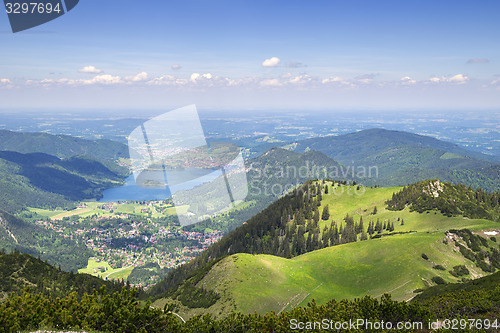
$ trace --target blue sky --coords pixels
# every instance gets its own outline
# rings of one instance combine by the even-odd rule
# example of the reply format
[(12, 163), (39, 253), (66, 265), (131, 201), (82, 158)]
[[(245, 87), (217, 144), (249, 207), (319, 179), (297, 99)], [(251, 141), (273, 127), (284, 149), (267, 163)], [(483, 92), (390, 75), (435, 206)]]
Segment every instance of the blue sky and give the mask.
[(498, 109), (500, 105), (500, 2), (496, 1), (391, 1), (237, 1), (172, 1), (82, 0), (71, 12), (42, 26), (12, 35), (5, 12), (0, 14), (0, 109), (23, 107), (66, 108), (172, 108), (195, 103), (202, 108), (239, 109), (333, 109), (337, 108), (370, 109)]

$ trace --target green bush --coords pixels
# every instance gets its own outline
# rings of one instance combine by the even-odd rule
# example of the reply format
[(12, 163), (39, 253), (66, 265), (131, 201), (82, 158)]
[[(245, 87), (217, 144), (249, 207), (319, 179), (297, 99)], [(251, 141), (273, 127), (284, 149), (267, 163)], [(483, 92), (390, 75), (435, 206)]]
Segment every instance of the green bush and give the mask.
[(438, 276), (434, 276), (431, 280), (438, 285), (442, 285), (447, 283), (445, 281), (442, 277)]

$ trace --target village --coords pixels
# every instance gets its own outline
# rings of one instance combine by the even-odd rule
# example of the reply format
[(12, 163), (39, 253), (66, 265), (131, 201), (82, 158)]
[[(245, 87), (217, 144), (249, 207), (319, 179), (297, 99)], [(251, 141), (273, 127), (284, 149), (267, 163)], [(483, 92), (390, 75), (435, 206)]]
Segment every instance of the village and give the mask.
[[(80, 271), (110, 279), (126, 279), (134, 269), (154, 263), (160, 270), (171, 269), (186, 263), (217, 241), (223, 236), (221, 232), (207, 228), (203, 232), (183, 230), (177, 221), (176, 217), (169, 211), (170, 205), (164, 201), (148, 201), (144, 202), (130, 202), (82, 203), (74, 210), (50, 216), (49, 211), (36, 211), (40, 215), (46, 214), (45, 218), (34, 221), (37, 225), (52, 230), (64, 237), (83, 242), (92, 254), (87, 268)], [(162, 277), (156, 275), (156, 270), (150, 269), (151, 276), (135, 285), (146, 288)]]

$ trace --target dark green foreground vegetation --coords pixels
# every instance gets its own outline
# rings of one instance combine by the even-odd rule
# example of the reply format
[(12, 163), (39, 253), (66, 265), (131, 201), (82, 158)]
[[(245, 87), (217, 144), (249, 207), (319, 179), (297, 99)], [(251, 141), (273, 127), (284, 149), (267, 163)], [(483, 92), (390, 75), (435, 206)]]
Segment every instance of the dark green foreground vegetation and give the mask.
[(430, 312), (420, 305), (392, 301), (389, 296), (385, 296), (379, 301), (368, 297), (351, 301), (331, 301), (324, 305), (317, 305), (313, 302), (308, 307), (295, 309), (281, 314), (269, 313), (265, 315), (234, 313), (224, 319), (218, 320), (209, 315), (195, 317), (183, 323), (173, 314), (169, 313), (170, 308), (161, 309), (151, 308), (149, 302), (142, 304), (137, 301), (132, 290), (129, 294), (125, 289), (120, 293), (106, 294), (103, 287), (100, 292), (85, 296), (79, 301), (75, 294), (55, 299), (26, 292), (21, 295), (12, 294), (7, 301), (0, 306), (0, 327), (4, 328), (3, 332), (16, 332), (20, 330), (35, 330), (39, 328), (74, 329), (81, 329), (111, 332), (284, 332), (290, 330), (290, 320), (295, 319), (302, 321), (321, 321), (326, 318), (335, 322), (361, 318), (368, 318), (393, 322), (406, 321), (416, 321), (427, 322), (431, 317)]
[[(54, 298), (26, 291), (20, 294), (12, 293), (8, 299), (0, 305), (0, 332), (16, 332), (20, 330), (55, 329), (81, 329), (108, 332), (289, 332), (294, 322), (323, 322), (324, 318), (330, 323), (361, 319), (373, 322), (390, 322), (395, 328), (398, 322), (422, 323), (423, 330), (410, 329), (397, 331), (428, 331), (428, 323), (447, 318), (468, 319), (488, 319), (493, 326), (500, 309), (500, 273), (495, 274), (463, 284), (440, 286), (429, 288), (410, 303), (393, 301), (389, 295), (382, 296), (380, 300), (368, 297), (352, 300), (331, 301), (319, 306), (313, 301), (305, 307), (298, 307), (290, 311), (277, 314), (273, 312), (264, 315), (233, 313), (223, 319), (216, 319), (210, 315), (192, 317), (184, 324), (172, 313), (173, 307), (169, 304), (163, 309), (151, 308), (149, 302), (142, 303), (138, 301), (134, 290), (128, 293), (125, 288), (120, 292), (108, 295), (104, 288), (78, 299), (76, 292), (62, 298)], [(379, 331), (360, 328), (348, 331)], [(321, 331), (319, 328), (310, 331)]]

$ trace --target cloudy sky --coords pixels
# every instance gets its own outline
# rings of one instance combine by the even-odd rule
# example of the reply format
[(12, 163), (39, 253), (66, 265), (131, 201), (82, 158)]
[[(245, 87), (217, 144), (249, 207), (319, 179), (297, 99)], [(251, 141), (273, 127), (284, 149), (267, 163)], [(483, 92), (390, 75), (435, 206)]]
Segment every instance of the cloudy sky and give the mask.
[(202, 109), (380, 109), (498, 109), (500, 105), (500, 2), (496, 0), (476, 2), (470, 1), (385, 0), (376, 1), (214, 0), (189, 1), (82, 0), (71, 12), (49, 23), (27, 31), (13, 34), (5, 12), (0, 13), (0, 109), (28, 108), (173, 108), (195, 103)]

